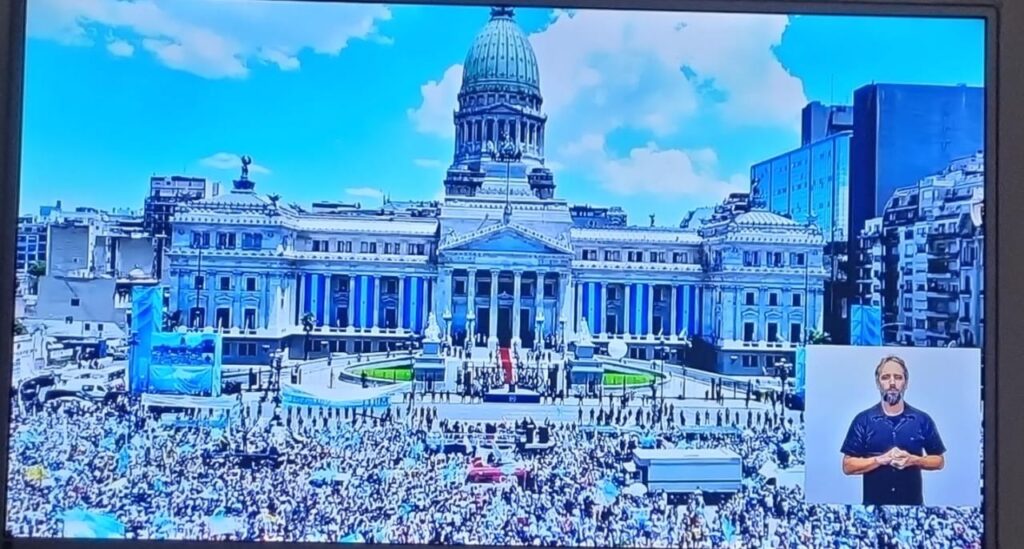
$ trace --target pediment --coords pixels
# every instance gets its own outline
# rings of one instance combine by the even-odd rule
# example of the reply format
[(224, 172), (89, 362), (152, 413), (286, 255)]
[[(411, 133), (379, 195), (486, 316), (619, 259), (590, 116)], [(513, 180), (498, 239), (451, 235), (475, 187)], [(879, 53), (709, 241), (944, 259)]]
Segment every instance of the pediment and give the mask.
[(555, 254), (571, 254), (571, 249), (567, 243), (515, 225), (504, 225), (498, 224), (479, 231), (447, 239), (441, 246), (441, 251), (469, 251), (503, 253)]

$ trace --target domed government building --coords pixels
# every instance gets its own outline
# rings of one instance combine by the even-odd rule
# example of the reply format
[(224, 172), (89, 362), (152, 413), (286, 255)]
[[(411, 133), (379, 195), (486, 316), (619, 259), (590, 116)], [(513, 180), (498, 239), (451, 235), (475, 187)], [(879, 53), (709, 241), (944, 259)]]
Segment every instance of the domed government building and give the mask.
[(453, 158), (444, 180), (444, 199), (436, 202), (386, 202), (382, 208), (322, 203), (307, 209), (288, 204), (282, 197), (259, 195), (243, 158), (243, 171), (230, 192), (185, 205), (175, 215), (169, 257), (171, 282), (170, 306), (191, 328), (211, 328), (223, 332), (225, 364), (267, 364), (270, 353), (284, 348), (294, 359), (336, 352), (365, 353), (417, 346), (432, 312), (446, 341), (462, 345), (558, 349), (586, 330), (600, 353), (614, 340), (623, 340), (632, 359), (665, 359), (728, 374), (769, 375), (783, 358), (792, 364), (795, 348), (821, 326), (824, 279), (822, 233), (812, 224), (801, 224), (765, 210), (760, 191), (731, 195), (716, 207), (693, 211), (674, 226), (630, 225), (622, 209), (571, 205), (558, 196), (557, 174), (546, 166), (543, 86), (536, 56), (511, 7), (497, 7), (468, 50), (456, 112)]

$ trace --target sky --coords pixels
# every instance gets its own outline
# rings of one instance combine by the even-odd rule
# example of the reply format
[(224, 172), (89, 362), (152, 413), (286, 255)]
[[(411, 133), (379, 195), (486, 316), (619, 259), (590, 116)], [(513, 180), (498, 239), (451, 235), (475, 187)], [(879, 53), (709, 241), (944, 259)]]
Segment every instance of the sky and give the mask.
[[(487, 7), (345, 4), (224, 0), (29, 0), (23, 121), (21, 211), (28, 215), (61, 199), (64, 207), (141, 208), (151, 175), (201, 175), (228, 185), (238, 175), (240, 154), (253, 157), (250, 173), (258, 192), (281, 195), (284, 202), (306, 205), (323, 200), (379, 205), (384, 194), (395, 200), (439, 199), (453, 152), (452, 116), (467, 50), (490, 15)], [(983, 85), (984, 21), (974, 20), (827, 16), (518, 9), (515, 16), (537, 53), (547, 122), (546, 161), (555, 174), (556, 195), (576, 204), (625, 207), (631, 223), (674, 225), (691, 209), (718, 203), (730, 192), (748, 190), (750, 165), (799, 146), (800, 109), (809, 101), (848, 105), (856, 88), (872, 82)]]

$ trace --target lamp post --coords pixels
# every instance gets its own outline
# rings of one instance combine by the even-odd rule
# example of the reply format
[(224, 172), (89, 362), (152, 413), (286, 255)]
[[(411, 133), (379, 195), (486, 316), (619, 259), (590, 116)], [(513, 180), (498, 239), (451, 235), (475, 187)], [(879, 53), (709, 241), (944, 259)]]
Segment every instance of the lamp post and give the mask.
[(542, 332), (545, 319), (543, 309), (538, 309), (535, 320), (536, 325), (534, 346), (535, 352), (541, 352), (543, 349), (543, 336)]
[(564, 352), (566, 339), (565, 336), (565, 327), (567, 320), (565, 317), (564, 312), (559, 318), (559, 339), (557, 349), (560, 353)]
[(786, 358), (781, 358), (775, 362), (776, 370), (776, 374), (779, 376), (781, 385), (781, 394), (782, 410), (784, 415), (785, 409), (785, 405), (787, 393), (786, 388), (786, 384), (790, 371), (789, 372), (791, 365)]
[(443, 339), (448, 342), (449, 347), (454, 347), (454, 342), (451, 336), (451, 326), (452, 314), (450, 309), (446, 309), (442, 316), (444, 323), (444, 332)]

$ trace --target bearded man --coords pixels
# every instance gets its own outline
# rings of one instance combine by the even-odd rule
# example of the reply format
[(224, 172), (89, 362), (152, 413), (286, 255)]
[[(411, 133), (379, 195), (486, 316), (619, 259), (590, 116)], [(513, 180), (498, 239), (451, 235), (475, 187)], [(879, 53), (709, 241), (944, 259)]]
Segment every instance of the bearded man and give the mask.
[(842, 468), (845, 475), (861, 475), (863, 479), (863, 505), (923, 505), (922, 471), (937, 471), (943, 468), (946, 449), (933, 420), (928, 414), (909, 405), (904, 398), (909, 382), (909, 372), (905, 361), (896, 356), (887, 356), (880, 361), (875, 370), (875, 380), (881, 399), (879, 403), (861, 412), (853, 419), (841, 449), (843, 455)]

